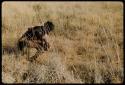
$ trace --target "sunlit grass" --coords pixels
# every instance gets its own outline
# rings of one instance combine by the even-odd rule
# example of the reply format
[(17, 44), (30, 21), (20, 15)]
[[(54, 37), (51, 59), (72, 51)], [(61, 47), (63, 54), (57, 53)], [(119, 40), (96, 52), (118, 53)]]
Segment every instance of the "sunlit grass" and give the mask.
[(52, 47), (48, 51), (40, 55), (36, 60), (37, 61), (32, 63), (26, 60), (26, 55), (24, 56), (19, 55), (16, 57), (14, 53), (10, 54), (6, 53), (2, 55), (2, 81), (5, 83), (122, 83), (123, 81), (123, 23), (123, 3), (119, 2), (65, 2), (9, 2), (3, 2), (2, 5), (2, 46), (4, 46), (11, 48), (16, 46), (17, 41), (21, 36), (27, 29), (27, 28), (32, 26), (41, 25), (48, 20), (53, 22), (55, 26), (55, 30), (49, 35), (48, 41)]

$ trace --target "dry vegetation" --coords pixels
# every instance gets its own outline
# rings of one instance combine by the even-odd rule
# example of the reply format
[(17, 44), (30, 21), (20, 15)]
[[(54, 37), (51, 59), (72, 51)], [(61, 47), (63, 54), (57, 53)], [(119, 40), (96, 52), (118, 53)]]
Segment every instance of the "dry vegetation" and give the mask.
[[(119, 2), (62, 2), (3, 2), (2, 5), (2, 50), (4, 51), (2, 55), (2, 79), (3, 83), (122, 83), (124, 78), (123, 73), (123, 3)], [(52, 47), (46, 52), (42, 54), (32, 63), (26, 60), (26, 55), (22, 57), (19, 53), (17, 58), (15, 54), (17, 41), (19, 38), (27, 29), (29, 27), (42, 24), (48, 20), (52, 21), (55, 25), (55, 29), (54, 32), (50, 34), (48, 40)], [(32, 55), (34, 53), (35, 49), (30, 49)]]

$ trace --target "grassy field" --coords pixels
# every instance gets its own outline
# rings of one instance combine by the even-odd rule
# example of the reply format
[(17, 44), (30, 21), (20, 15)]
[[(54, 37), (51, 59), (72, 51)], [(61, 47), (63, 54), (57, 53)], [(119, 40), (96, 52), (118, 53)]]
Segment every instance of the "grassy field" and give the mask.
[[(2, 58), (2, 82), (5, 83), (122, 83), (124, 78), (123, 67), (123, 3), (119, 2), (3, 2), (2, 5), (2, 51), (3, 49)], [(37, 58), (35, 62), (30, 62), (25, 59), (27, 55), (21, 56), (19, 53), (17, 58), (15, 52), (16, 50), (16, 45), (17, 41), (21, 36), (27, 29), (27, 28), (32, 26), (41, 25), (48, 20), (53, 22), (55, 26), (55, 30), (49, 35), (48, 40), (50, 44), (50, 49), (42, 54)], [(35, 49), (30, 49), (30, 55), (33, 55), (35, 53)]]

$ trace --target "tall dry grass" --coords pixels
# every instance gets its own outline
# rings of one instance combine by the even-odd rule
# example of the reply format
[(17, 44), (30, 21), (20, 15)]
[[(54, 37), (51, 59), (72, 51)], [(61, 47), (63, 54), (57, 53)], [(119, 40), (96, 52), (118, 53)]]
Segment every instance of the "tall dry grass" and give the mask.
[[(3, 2), (2, 5), (2, 47), (3, 52), (2, 57), (2, 79), (3, 83), (122, 83), (124, 78), (123, 73), (123, 3), (119, 2)], [(46, 52), (42, 54), (32, 63), (26, 60), (26, 55), (22, 56), (18, 54), (18, 58), (13, 51), (16, 49), (16, 43), (19, 38), (26, 31), (28, 27), (39, 25), (41, 25), (48, 20), (52, 21), (55, 25), (55, 29), (48, 38), (48, 42), (51, 44), (51, 48)], [(31, 49), (30, 55), (35, 53), (34, 49)]]

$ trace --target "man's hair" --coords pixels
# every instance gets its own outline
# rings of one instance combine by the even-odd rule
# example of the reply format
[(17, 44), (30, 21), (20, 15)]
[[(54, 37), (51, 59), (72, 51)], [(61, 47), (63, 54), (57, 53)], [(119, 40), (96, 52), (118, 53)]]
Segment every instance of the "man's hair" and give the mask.
[(44, 29), (49, 32), (53, 30), (54, 30), (54, 24), (52, 22), (48, 21), (45, 23), (44, 24)]

